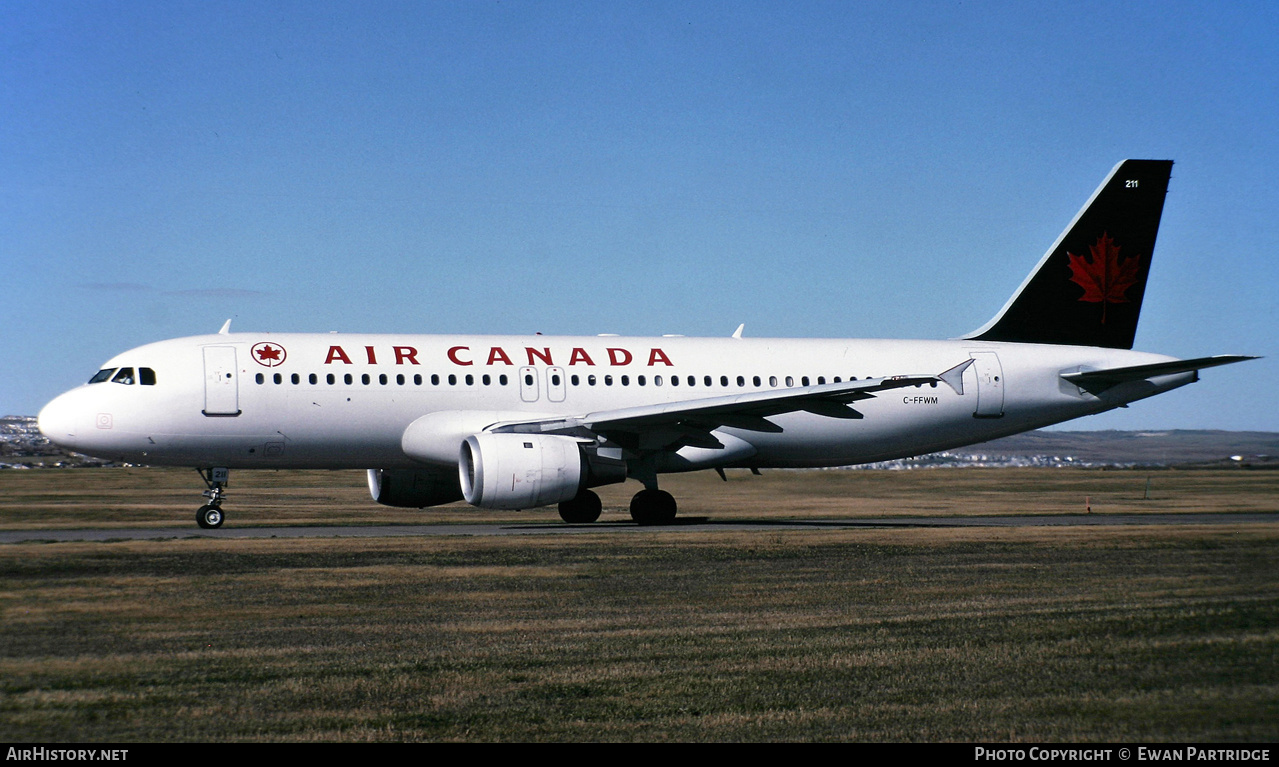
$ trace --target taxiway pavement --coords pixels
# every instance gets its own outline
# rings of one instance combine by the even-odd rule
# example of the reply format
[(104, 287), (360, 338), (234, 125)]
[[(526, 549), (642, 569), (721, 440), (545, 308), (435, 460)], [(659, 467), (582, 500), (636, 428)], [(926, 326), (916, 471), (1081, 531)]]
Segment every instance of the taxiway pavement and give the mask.
[(1214, 513), (1117, 515), (1097, 514), (899, 517), (807, 520), (712, 519), (704, 517), (681, 518), (671, 525), (641, 527), (630, 521), (607, 521), (585, 524), (542, 522), (522, 524), (500, 523), (344, 526), (260, 526), (229, 524), (221, 528), (207, 530), (188, 526), (133, 528), (34, 529), (0, 531), (0, 543), (147, 540), (202, 538), (229, 539), (252, 538), (301, 538), (530, 535), (596, 533), (758, 531), (879, 528), (969, 528), (992, 527), (1229, 525), (1265, 523), (1279, 524), (1279, 513)]

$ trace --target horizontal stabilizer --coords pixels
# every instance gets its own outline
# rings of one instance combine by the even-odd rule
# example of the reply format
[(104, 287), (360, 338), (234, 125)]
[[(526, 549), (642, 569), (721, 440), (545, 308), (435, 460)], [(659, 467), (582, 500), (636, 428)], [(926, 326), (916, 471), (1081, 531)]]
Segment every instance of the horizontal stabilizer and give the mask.
[(1098, 393), (1121, 383), (1198, 370), (1258, 358), (1253, 356), (1233, 355), (1219, 355), (1210, 357), (1092, 371), (1087, 371), (1062, 374), (1062, 378), (1090, 392)]

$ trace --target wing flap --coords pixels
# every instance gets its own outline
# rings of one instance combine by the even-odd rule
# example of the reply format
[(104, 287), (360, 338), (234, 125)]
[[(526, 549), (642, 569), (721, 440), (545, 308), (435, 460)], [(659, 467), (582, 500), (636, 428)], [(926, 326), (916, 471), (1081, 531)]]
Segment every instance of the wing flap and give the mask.
[(944, 383), (962, 393), (962, 373), (973, 362), (970, 358), (938, 375), (907, 375), (761, 391), (588, 413), (579, 416), (559, 417), (494, 424), (489, 430), (499, 432), (533, 432), (567, 434), (577, 436), (598, 435), (605, 432), (644, 433), (675, 427), (709, 432), (721, 426), (777, 434), (783, 429), (767, 419), (771, 416), (800, 411), (832, 417), (854, 419), (863, 418), (862, 414), (847, 405), (852, 402), (873, 398), (879, 391)]
[(845, 419), (861, 419), (865, 416), (844, 403), (818, 400), (805, 404), (802, 409), (806, 412), (822, 416)]

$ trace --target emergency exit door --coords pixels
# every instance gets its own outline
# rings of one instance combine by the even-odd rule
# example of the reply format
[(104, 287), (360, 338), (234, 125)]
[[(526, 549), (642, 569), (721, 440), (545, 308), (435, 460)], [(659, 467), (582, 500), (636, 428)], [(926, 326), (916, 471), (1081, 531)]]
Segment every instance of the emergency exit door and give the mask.
[(540, 391), (538, 370), (534, 367), (530, 366), (520, 368), (518, 373), (520, 386), (521, 399), (525, 402), (534, 402), (538, 400), (540, 395)]

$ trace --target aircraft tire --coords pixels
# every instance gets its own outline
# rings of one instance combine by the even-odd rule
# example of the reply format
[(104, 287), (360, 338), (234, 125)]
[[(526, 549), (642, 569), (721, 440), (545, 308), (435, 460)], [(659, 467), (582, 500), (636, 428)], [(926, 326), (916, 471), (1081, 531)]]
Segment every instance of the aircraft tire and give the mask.
[(638, 524), (642, 526), (671, 524), (674, 520), (677, 512), (677, 503), (671, 494), (665, 491), (645, 489), (637, 493), (632, 499), (630, 506), (630, 513), (633, 520)]
[(224, 515), (220, 507), (212, 505), (206, 505), (201, 507), (197, 512), (196, 520), (198, 525), (203, 529), (215, 529), (221, 527), (224, 520)]
[(559, 513), (563, 521), (567, 523), (588, 523), (595, 522), (600, 517), (602, 510), (602, 503), (598, 495), (589, 489), (584, 489), (573, 499), (559, 503)]

